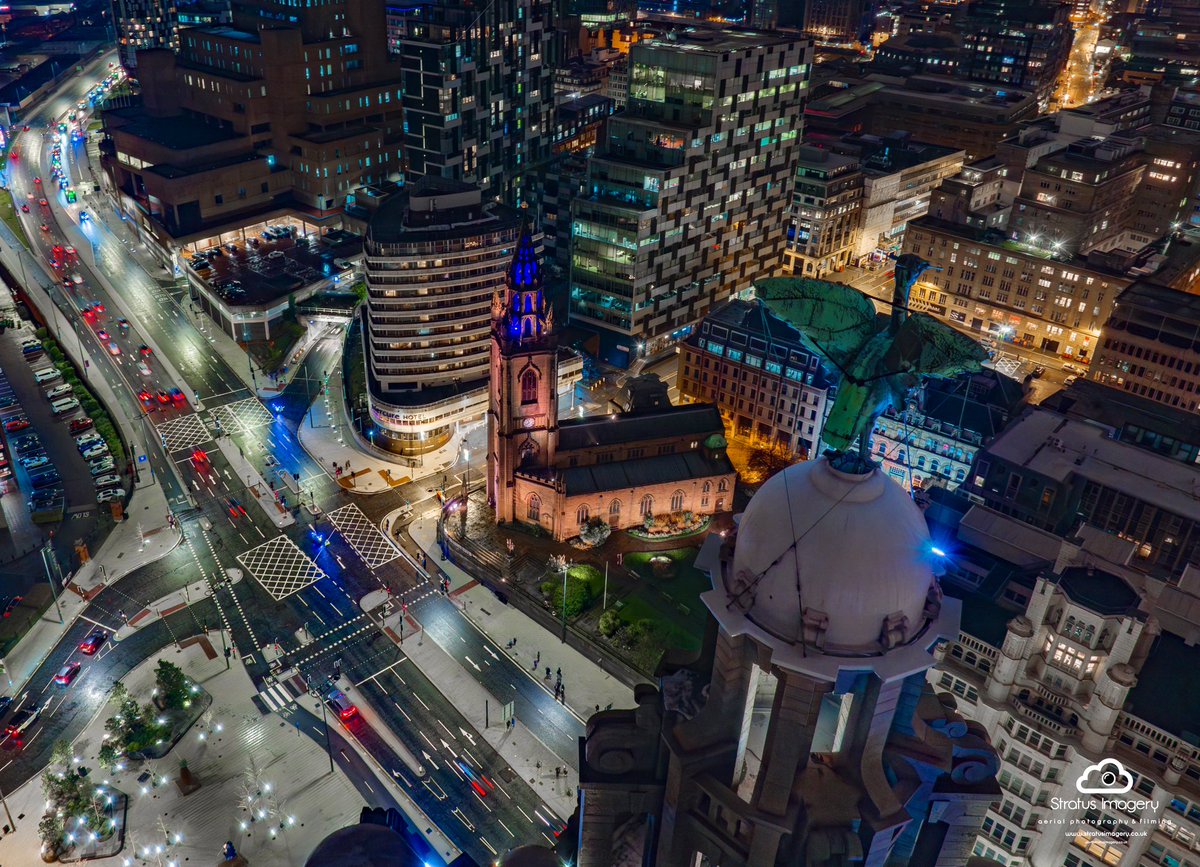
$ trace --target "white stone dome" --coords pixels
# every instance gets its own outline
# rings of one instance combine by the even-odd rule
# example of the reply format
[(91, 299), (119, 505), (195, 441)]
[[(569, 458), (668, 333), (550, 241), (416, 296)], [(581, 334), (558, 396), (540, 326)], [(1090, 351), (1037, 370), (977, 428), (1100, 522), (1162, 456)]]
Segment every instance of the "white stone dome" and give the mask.
[(731, 567), (723, 571), (728, 602), (765, 631), (791, 645), (802, 644), (830, 655), (879, 654), (916, 638), (936, 615), (941, 597), (934, 570), (935, 557), (923, 515), (904, 489), (878, 470), (858, 476), (835, 470), (824, 457), (793, 465), (767, 481), (753, 497), (739, 522)]

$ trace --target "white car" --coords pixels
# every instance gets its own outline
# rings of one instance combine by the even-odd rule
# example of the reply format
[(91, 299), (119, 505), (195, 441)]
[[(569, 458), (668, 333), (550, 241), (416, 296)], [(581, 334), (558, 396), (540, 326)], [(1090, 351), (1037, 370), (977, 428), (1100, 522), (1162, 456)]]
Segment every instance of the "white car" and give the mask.
[(98, 458), (109, 453), (107, 444), (103, 443), (99, 443), (99, 444), (92, 446), (82, 453), (83, 458), (86, 460), (90, 460)]
[(1078, 381), (1078, 376), (1073, 374), (1068, 376), (1064, 380), (1064, 386), (1069, 387)]
[(97, 492), (97, 501), (100, 503), (123, 500), (124, 496), (124, 491), (120, 488), (108, 488)]
[(96, 431), (90, 431), (77, 436), (75, 439), (76, 444), (81, 447), (101, 442), (103, 438)]
[(94, 477), (103, 475), (108, 473), (112, 473), (115, 469), (115, 463), (110, 459), (89, 465), (90, 469), (90, 474)]
[(94, 478), (94, 485), (98, 488), (110, 487), (120, 485), (121, 480), (119, 475), (113, 473)]
[(145, 376), (151, 375), (151, 371), (149, 367), (144, 360), (137, 363), (137, 368), (140, 373)]

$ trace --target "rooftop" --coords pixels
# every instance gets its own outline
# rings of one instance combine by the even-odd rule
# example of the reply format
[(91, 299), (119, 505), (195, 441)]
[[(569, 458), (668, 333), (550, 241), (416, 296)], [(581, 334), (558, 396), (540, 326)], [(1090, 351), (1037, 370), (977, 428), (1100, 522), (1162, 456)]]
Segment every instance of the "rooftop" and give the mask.
[(1182, 637), (1163, 632), (1155, 641), (1137, 677), (1137, 684), (1129, 693), (1126, 707), (1130, 713), (1196, 746), (1200, 746), (1200, 689), (1195, 688), (1196, 673), (1200, 668), (1200, 648), (1186, 643)]
[(1200, 469), (1110, 438), (1108, 430), (1100, 425), (1072, 419), (1044, 408), (1029, 411), (994, 440), (987, 450), (990, 455), (1062, 483), (1068, 482), (1073, 477), (1081, 477), (1134, 497), (1191, 520), (1200, 520)]
[(1130, 285), (1117, 298), (1117, 305), (1135, 306), (1141, 309), (1154, 311), (1172, 317), (1200, 321), (1200, 294), (1186, 292), (1157, 284), (1139, 281)]
[(723, 454), (718, 458), (711, 459), (699, 450), (675, 454), (657, 456), (563, 469), (558, 472), (568, 496), (629, 489), (650, 485), (684, 481), (732, 473), (732, 465)]
[(659, 411), (616, 416), (602, 415), (560, 421), (558, 451), (617, 445), (625, 443), (691, 436), (704, 437), (712, 433), (724, 433), (724, 425), (718, 408), (711, 404), (690, 404)]
[[(523, 215), (515, 209), (482, 200), (478, 187), (458, 181), (426, 176), (382, 203), (372, 218), (368, 230), (368, 238), (371, 242), (386, 244), (410, 244), (467, 237), (480, 234), (508, 230), (515, 232), (521, 225)], [(415, 204), (419, 199), (424, 205), (418, 209)]]
[(1082, 421), (1089, 421), (1113, 428), (1121, 437), (1127, 426), (1135, 426), (1144, 430), (1157, 432), (1174, 440), (1191, 444), (1200, 443), (1200, 416), (1089, 380), (1081, 379), (1070, 387), (1051, 395), (1041, 403), (1042, 407)]
[(169, 117), (154, 117), (145, 113), (140, 105), (104, 111), (105, 118), (115, 117), (120, 121), (107, 126), (112, 132), (134, 136), (170, 149), (184, 151), (242, 138), (237, 132), (207, 122), (198, 116), (185, 113)]
[(748, 51), (767, 46), (788, 44), (794, 42), (796, 38), (773, 33), (749, 30), (731, 30), (713, 27), (694, 27), (679, 31), (672, 31), (665, 36), (650, 41), (649, 45), (654, 48), (668, 48), (683, 51), (697, 52), (715, 55), (738, 51)]
[(1087, 567), (1073, 566), (1064, 569), (1057, 584), (1067, 596), (1076, 602), (1103, 616), (1110, 616), (1130, 614), (1136, 610), (1140, 601), (1140, 596), (1131, 586), (1118, 576), (1108, 572)]

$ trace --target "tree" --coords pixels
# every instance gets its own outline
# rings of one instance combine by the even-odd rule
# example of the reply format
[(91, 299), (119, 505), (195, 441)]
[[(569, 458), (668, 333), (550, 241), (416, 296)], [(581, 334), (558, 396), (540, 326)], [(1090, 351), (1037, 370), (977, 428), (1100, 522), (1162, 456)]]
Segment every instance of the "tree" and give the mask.
[(38, 825), (39, 836), (43, 843), (44, 850), (57, 855), (61, 847), (62, 838), (65, 830), (62, 819), (56, 811), (45, 814)]
[(164, 659), (159, 661), (156, 671), (156, 693), (160, 706), (166, 709), (176, 709), (184, 707), (189, 698), (190, 692), (190, 686), (186, 676), (180, 667)]
[(73, 757), (73, 751), (70, 742), (64, 739), (57, 739), (53, 745), (50, 760), (50, 765), (69, 766)]
[(648, 532), (654, 526), (655, 518), (652, 512), (647, 511), (644, 517), (643, 522), (644, 529)]
[(620, 630), (622, 623), (618, 613), (613, 609), (608, 609), (601, 614), (598, 625), (600, 633), (607, 638), (611, 638)]
[(121, 753), (117, 746), (110, 739), (99, 748), (97, 759), (100, 767), (106, 770), (112, 770), (119, 762), (121, 757)]
[(603, 544), (611, 534), (611, 526), (597, 515), (588, 519), (580, 528), (580, 537), (583, 542), (592, 547), (597, 547)]

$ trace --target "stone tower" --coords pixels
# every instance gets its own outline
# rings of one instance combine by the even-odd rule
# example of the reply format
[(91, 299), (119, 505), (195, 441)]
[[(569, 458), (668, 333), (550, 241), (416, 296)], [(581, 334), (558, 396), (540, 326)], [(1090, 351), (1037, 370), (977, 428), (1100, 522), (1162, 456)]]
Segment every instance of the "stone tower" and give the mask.
[(507, 276), (504, 290), (493, 297), (491, 364), (488, 413), (487, 494), (498, 521), (511, 521), (515, 519), (514, 474), (518, 472), (538, 473), (552, 466), (558, 428), (557, 349), (551, 310), (544, 294), (540, 262), (528, 224), (522, 230)]
[(1001, 792), (995, 780), (998, 758), (982, 726), (964, 721), (952, 702), (934, 696), (925, 681), (934, 648), (959, 632), (959, 602), (942, 597), (936, 576), (940, 563), (920, 511), (901, 488), (876, 468), (860, 475), (838, 470), (823, 458), (792, 466), (765, 483), (749, 504), (732, 537), (709, 536), (696, 562), (712, 579), (713, 588), (701, 597), (715, 620), (702, 708), (679, 711), (666, 693), (659, 752), (647, 753), (638, 732), (652, 739), (655, 726), (644, 705), (635, 712), (598, 714), (589, 721), (581, 786), (580, 867), (603, 867), (640, 822), (641, 839), (659, 867), (689, 867), (701, 862), (722, 867), (759, 867), (909, 864), (918, 867), (962, 867), (985, 810)]

